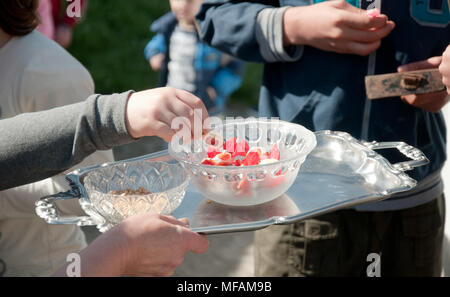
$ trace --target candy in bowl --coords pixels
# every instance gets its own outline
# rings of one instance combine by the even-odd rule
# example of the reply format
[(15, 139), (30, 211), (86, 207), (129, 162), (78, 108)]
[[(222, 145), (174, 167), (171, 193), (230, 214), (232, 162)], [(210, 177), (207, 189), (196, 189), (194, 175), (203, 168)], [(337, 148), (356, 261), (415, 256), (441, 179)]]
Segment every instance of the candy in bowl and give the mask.
[(202, 195), (207, 199), (223, 204), (235, 206), (247, 206), (261, 204), (272, 200), (284, 194), (294, 182), (301, 166), (307, 156), (316, 146), (316, 138), (314, 133), (300, 125), (277, 120), (256, 119), (229, 120), (224, 124), (216, 125), (200, 140), (192, 141), (188, 144), (183, 143), (181, 138), (175, 136), (169, 146), (169, 154), (181, 163), (190, 176), (193, 184)]

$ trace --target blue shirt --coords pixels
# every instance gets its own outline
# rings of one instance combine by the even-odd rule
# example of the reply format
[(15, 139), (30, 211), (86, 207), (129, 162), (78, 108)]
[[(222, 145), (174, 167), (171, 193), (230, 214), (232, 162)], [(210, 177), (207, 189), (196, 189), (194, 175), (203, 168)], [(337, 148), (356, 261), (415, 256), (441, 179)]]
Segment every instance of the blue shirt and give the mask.
[[(422, 150), (430, 160), (430, 164), (415, 169), (407, 173), (420, 182), (429, 176), (439, 172), (446, 160), (445, 145), (446, 127), (441, 113), (431, 113), (407, 104), (397, 97), (376, 100), (368, 105), (366, 100), (364, 78), (368, 73), (377, 74), (397, 72), (397, 66), (441, 55), (450, 41), (450, 12), (447, 0), (436, 1), (384, 0), (380, 10), (396, 23), (396, 28), (382, 42), (381, 46), (371, 58), (324, 51), (308, 46), (304, 46), (302, 56), (294, 62), (277, 61), (265, 64), (264, 76), (259, 99), (259, 111), (261, 116), (270, 117), (278, 117), (282, 120), (298, 123), (314, 131), (324, 130), (345, 131), (358, 139), (382, 141), (403, 141)], [(210, 45), (244, 60), (266, 62), (261, 54), (260, 45), (256, 37), (258, 15), (263, 9), (287, 6), (301, 6), (310, 5), (321, 1), (315, 0), (245, 1), (206, 0), (197, 16), (201, 32), (200, 37)], [(407, 195), (395, 204), (395, 209), (410, 207), (425, 202), (429, 197), (424, 196), (413, 204)], [(358, 6), (362, 3), (364, 9), (374, 1), (347, 1)], [(371, 210), (386, 210), (381, 202)], [(382, 154), (391, 159), (390, 154)], [(427, 193), (433, 193), (431, 188)], [(435, 181), (429, 184), (436, 185)]]

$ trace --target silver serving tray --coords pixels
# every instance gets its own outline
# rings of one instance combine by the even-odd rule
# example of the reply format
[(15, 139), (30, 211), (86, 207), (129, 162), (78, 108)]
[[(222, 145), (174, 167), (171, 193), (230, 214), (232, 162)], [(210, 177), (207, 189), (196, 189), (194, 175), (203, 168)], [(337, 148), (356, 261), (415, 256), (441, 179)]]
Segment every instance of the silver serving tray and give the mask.
[[(321, 131), (315, 133), (317, 138), (317, 146), (309, 155), (301, 167), (295, 183), (284, 195), (267, 203), (254, 206), (229, 206), (216, 203), (201, 195), (192, 184), (188, 186), (184, 200), (172, 214), (176, 218), (188, 218), (194, 232), (209, 234), (257, 230), (274, 224), (289, 224), (329, 212), (362, 204), (385, 199), (396, 193), (407, 191), (416, 186), (416, 181), (403, 172), (427, 164), (429, 161), (421, 151), (402, 142), (360, 142), (345, 132)], [(152, 154), (124, 161), (109, 163), (77, 170), (66, 176), (72, 188), (67, 192), (41, 198), (39, 215), (52, 224), (96, 225), (102, 231), (104, 220), (92, 208), (82, 181), (89, 172), (113, 164), (143, 160), (170, 162), (177, 162), (165, 151)], [(54, 204), (56, 200), (72, 199), (78, 198), (81, 206), (88, 215), (83, 217), (60, 217)], [(395, 148), (412, 160), (395, 164), (392, 164), (373, 150)]]

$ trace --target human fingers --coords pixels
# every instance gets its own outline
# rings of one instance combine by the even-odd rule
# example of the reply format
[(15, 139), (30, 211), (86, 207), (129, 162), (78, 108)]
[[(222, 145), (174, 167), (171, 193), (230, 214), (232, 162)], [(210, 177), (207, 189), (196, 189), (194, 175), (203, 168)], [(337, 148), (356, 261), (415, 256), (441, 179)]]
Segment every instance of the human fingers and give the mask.
[(168, 216), (160, 215), (159, 218), (164, 221), (171, 224), (178, 225), (184, 227), (188, 227), (189, 225), (189, 221), (185, 218), (180, 219), (176, 219), (176, 218), (172, 216)]
[(442, 83), (446, 86), (448, 94), (450, 95), (450, 66), (448, 65), (441, 64), (441, 65), (439, 68), (439, 70), (442, 75)]
[(386, 25), (378, 29), (372, 30), (360, 30), (352, 28), (347, 28), (349, 29), (342, 31), (345, 32), (343, 37), (349, 40), (353, 40), (358, 42), (369, 43), (382, 39), (389, 35), (395, 27), (395, 23), (389, 21)]
[(208, 112), (204, 104), (201, 100), (201, 99), (194, 95), (186, 91), (182, 90), (176, 89), (175, 93), (178, 99), (182, 101), (188, 105), (193, 109), (196, 116), (200, 116), (200, 119), (204, 120), (204, 119), (208, 118)]
[(442, 61), (439, 67), (439, 70), (442, 75), (442, 81), (447, 88), (447, 91), (450, 96), (450, 44), (445, 51), (442, 56)]
[[(153, 131), (155, 136), (157, 136), (169, 143), (174, 135), (175, 135), (175, 131), (166, 123), (161, 121), (159, 121), (154, 124), (151, 130)], [(153, 135), (154, 134), (149, 134), (149, 135)]]
[(177, 100), (170, 101), (168, 105), (169, 109), (178, 116), (184, 117), (189, 119), (193, 119), (194, 115), (194, 110), (192, 107), (182, 100), (179, 100), (177, 97)]
[[(167, 108), (161, 108), (160, 112), (156, 113), (156, 119), (163, 125), (160, 125), (154, 129), (156, 134), (160, 137), (164, 139), (165, 141), (170, 142), (173, 135), (178, 131), (182, 129), (182, 127), (176, 125), (176, 119), (181, 120), (181, 123), (187, 127), (188, 131), (191, 131), (191, 124), (187, 118), (183, 117), (179, 117), (173, 112)], [(170, 133), (167, 128), (171, 129)], [(188, 137), (192, 134), (189, 133)], [(165, 104), (167, 103), (162, 103)]]
[[(192, 124), (190, 120), (190, 112), (191, 108), (181, 101), (180, 101), (176, 95), (176, 91), (169, 88), (167, 88), (164, 91), (163, 101), (162, 99), (158, 104), (157, 110), (154, 114), (155, 118), (165, 124), (172, 129), (174, 133), (182, 129), (181, 125), (186, 126), (189, 132), (188, 137), (192, 135)], [(181, 105), (186, 105), (185, 108), (179, 107)], [(165, 132), (167, 127), (162, 127)], [(183, 109), (183, 111), (180, 110)]]
[(189, 220), (186, 218), (180, 218), (179, 221), (183, 223), (186, 227), (189, 227), (190, 225)]
[[(176, 116), (182, 120), (181, 123), (182, 123), (188, 127), (190, 131), (192, 136), (194, 135), (195, 123), (196, 125), (195, 117), (196, 115), (194, 110), (187, 104), (184, 101), (180, 100), (174, 100), (169, 103), (169, 108)], [(201, 118), (199, 118), (198, 125), (202, 126), (201, 125)], [(178, 123), (172, 123), (175, 125)], [(173, 124), (172, 127), (174, 127)]]
[(355, 29), (366, 30), (374, 28), (380, 28), (384, 26), (388, 23), (388, 18), (386, 15), (382, 14), (376, 17), (368, 16), (365, 10), (360, 10), (357, 12), (342, 11), (341, 24), (345, 24), (347, 26)]
[[(174, 119), (178, 116), (167, 107), (165, 108), (160, 108), (160, 110), (159, 111), (155, 113), (155, 116), (156, 120), (160, 121), (166, 124), (170, 127), (173, 120)], [(167, 103), (162, 103), (165, 104)]]
[(435, 56), (437, 57), (432, 57), (426, 60), (411, 63), (403, 65), (398, 67), (398, 72), (402, 72), (419, 70), (436, 68), (441, 64), (442, 58), (441, 56)]
[(401, 98), (404, 102), (408, 104), (427, 111), (435, 113), (439, 111), (440, 109), (438, 105), (439, 104), (434, 103), (423, 96), (421, 96), (414, 94), (409, 94), (411, 95), (407, 95), (401, 96)]
[(209, 241), (205, 235), (201, 235), (195, 232), (194, 232), (187, 228), (183, 228), (182, 236), (182, 240), (186, 243), (187, 250), (191, 251), (191, 252), (200, 254), (205, 252), (208, 250), (209, 246)]
[(442, 108), (444, 106), (448, 103), (449, 97), (445, 91), (441, 92), (436, 92), (425, 94), (413, 94), (401, 96), (401, 99), (405, 102), (411, 105), (425, 110), (431, 112), (435, 113), (439, 112)]
[(439, 70), (442, 75), (442, 81), (447, 88), (447, 91), (450, 96), (450, 46), (448, 46), (446, 50), (443, 54), (442, 58), (442, 62), (440, 66), (439, 65)]
[(143, 265), (143, 267), (139, 267), (139, 269), (135, 271), (128, 272), (126, 275), (130, 277), (169, 277), (173, 275), (177, 266), (171, 263), (167, 263), (155, 264), (152, 263), (151, 265)]
[(347, 44), (344, 48), (345, 52), (362, 56), (366, 56), (378, 49), (381, 44), (380, 40), (370, 43), (363, 43), (352, 41), (348, 42)]

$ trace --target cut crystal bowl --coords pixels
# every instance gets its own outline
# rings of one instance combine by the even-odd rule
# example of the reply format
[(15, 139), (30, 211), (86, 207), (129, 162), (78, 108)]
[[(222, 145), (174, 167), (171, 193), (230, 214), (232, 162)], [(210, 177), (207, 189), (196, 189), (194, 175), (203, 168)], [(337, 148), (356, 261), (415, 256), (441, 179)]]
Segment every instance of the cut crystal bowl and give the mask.
[[(182, 138), (175, 135), (169, 146), (169, 154), (181, 163), (190, 176), (193, 184), (205, 198), (223, 204), (235, 206), (247, 206), (261, 204), (272, 200), (282, 195), (288, 190), (295, 180), (303, 162), (316, 145), (316, 137), (314, 133), (300, 125), (277, 120), (255, 119), (243, 119), (230, 121), (212, 128), (201, 140), (192, 141), (188, 144), (182, 143)], [(207, 150), (210, 145), (221, 146), (223, 142), (235, 136), (238, 142), (246, 140), (250, 147), (259, 147), (268, 152), (276, 142), (280, 151), (281, 158), (279, 162), (261, 165), (247, 166), (214, 166), (200, 164), (207, 156)]]

